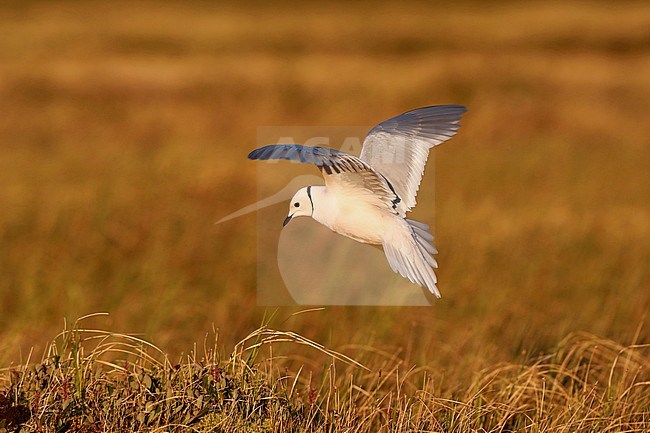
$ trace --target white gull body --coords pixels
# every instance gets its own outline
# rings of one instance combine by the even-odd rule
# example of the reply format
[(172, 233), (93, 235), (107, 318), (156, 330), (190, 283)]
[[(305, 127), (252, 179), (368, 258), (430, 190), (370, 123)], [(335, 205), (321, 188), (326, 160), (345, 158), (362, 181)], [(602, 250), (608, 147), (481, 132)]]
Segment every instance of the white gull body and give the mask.
[(325, 186), (310, 186), (300, 189), (290, 202), (290, 210), (284, 224), (299, 216), (309, 216), (334, 231), (362, 243), (382, 245), (390, 266), (393, 270), (412, 282), (428, 289), (435, 297), (440, 297), (434, 270), (438, 266), (432, 255), (437, 253), (432, 244), (433, 238), (426, 224), (406, 218), (406, 213), (415, 206), (417, 193), (430, 149), (452, 137), (458, 129), (461, 116), (467, 109), (457, 105), (442, 105), (416, 109), (385, 121), (374, 127), (365, 138), (360, 156), (356, 157), (334, 149), (290, 144), (268, 145), (249, 153), (249, 159), (284, 159), (316, 164), (325, 178)]
[(336, 232), (362, 243), (377, 244), (382, 244), (382, 233), (394, 223), (394, 214), (378, 211), (371, 201), (367, 201), (353, 195), (345, 195), (339, 194), (332, 188), (313, 186), (311, 190), (312, 200), (316, 203), (313, 209), (312, 218)]

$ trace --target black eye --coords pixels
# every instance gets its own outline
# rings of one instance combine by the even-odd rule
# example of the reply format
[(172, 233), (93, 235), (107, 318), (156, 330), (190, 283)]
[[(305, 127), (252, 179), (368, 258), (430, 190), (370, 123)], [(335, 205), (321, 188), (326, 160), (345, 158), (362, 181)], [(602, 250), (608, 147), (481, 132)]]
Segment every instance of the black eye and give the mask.
[(297, 201), (295, 204), (294, 202), (294, 207), (299, 207), (299, 203)]

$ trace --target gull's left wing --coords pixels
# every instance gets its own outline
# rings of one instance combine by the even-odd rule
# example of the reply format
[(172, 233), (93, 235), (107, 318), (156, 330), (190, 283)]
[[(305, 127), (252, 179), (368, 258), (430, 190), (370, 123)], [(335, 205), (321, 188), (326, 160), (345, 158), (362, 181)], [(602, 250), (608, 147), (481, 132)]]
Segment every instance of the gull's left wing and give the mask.
[(467, 110), (464, 106), (456, 105), (441, 105), (420, 108), (402, 114), (382, 122), (371, 129), (364, 141), (360, 157), (364, 161), (387, 178), (392, 184), (402, 200), (400, 207), (404, 213), (409, 211), (416, 205), (416, 197), (430, 149), (435, 146), (440, 144), (454, 136), (459, 128), (461, 117)]
[(297, 144), (279, 144), (264, 146), (253, 151), (247, 156), (251, 160), (277, 160), (281, 159), (314, 164), (319, 168), (325, 180), (327, 188), (331, 190), (340, 189), (342, 194), (359, 195), (368, 201), (374, 202), (379, 206), (385, 206), (402, 215), (399, 211), (398, 206), (401, 200), (390, 182), (381, 174), (377, 172), (364, 161), (354, 156), (335, 149), (318, 146), (305, 146)]

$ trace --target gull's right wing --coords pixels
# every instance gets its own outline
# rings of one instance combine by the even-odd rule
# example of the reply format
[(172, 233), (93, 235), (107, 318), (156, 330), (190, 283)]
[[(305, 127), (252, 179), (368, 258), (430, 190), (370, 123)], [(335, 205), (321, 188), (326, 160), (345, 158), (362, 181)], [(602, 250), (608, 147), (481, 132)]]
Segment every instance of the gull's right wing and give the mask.
[(264, 146), (253, 151), (247, 156), (251, 160), (276, 160), (281, 159), (314, 164), (319, 168), (325, 180), (326, 187), (331, 190), (340, 189), (342, 194), (359, 196), (367, 201), (374, 202), (381, 206), (385, 206), (399, 214), (398, 206), (401, 200), (390, 182), (381, 174), (377, 172), (364, 161), (352, 155), (330, 148), (315, 146), (305, 146), (297, 144), (279, 144)]

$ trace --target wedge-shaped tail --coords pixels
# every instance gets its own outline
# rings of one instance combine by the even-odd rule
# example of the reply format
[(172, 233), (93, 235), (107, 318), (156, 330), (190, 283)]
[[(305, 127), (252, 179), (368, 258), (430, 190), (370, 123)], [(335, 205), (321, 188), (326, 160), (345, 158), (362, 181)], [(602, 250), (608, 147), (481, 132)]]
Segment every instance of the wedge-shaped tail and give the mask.
[(436, 286), (437, 278), (432, 268), (437, 268), (437, 264), (432, 255), (438, 252), (432, 245), (433, 235), (429, 232), (426, 224), (404, 218), (404, 223), (391, 232), (386, 234), (382, 244), (387, 258), (392, 270), (414, 283), (426, 288), (435, 296), (440, 298), (440, 294)]

